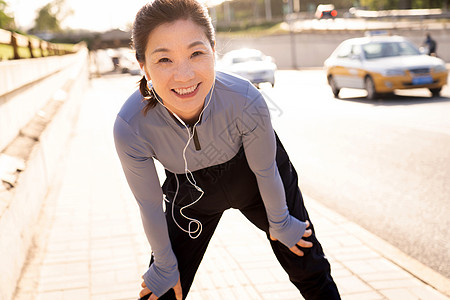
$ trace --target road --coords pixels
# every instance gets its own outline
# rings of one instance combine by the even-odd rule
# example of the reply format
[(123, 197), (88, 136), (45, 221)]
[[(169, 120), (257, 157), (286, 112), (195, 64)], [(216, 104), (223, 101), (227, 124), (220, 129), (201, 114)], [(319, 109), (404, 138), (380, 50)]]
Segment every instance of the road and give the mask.
[(305, 193), (374, 233), (413, 257), (449, 278), (450, 274), (450, 233), (450, 150), (450, 88), (446, 85), (440, 98), (430, 98), (429, 90), (421, 89), (406, 91), (384, 100), (370, 101), (365, 99), (365, 91), (345, 89), (341, 91), (341, 99), (335, 99), (327, 85), (323, 70), (303, 71), (278, 71), (275, 88), (263, 85), (262, 90), (266, 93), (275, 128), (286, 147), (299, 174), (301, 190)]

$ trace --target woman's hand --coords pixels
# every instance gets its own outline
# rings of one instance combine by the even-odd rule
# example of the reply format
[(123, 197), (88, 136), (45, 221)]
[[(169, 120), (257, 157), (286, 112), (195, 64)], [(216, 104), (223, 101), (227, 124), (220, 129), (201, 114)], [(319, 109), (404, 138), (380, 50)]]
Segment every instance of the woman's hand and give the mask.
[[(148, 287), (146, 285), (144, 280), (141, 285), (142, 289), (139, 294), (140, 298), (141, 298), (149, 294), (150, 294), (149, 300), (157, 300), (158, 298), (156, 295), (152, 293)], [(177, 300), (182, 300), (182, 291), (180, 279), (179, 279), (175, 286), (173, 288)]]
[[(313, 245), (313, 243), (308, 241), (303, 240), (305, 239), (300, 239), (300, 240), (297, 244), (290, 248), (289, 249), (295, 254), (299, 256), (303, 256), (304, 254), (304, 252), (300, 250), (297, 246), (297, 245), (304, 248), (311, 248)], [(306, 229), (303, 235), (303, 237), (308, 237), (312, 235), (312, 231), (311, 229)], [(308, 228), (310, 225), (309, 221), (307, 219), (306, 221), (306, 228)], [(273, 238), (270, 234), (270, 239), (274, 241), (278, 240), (274, 238)]]

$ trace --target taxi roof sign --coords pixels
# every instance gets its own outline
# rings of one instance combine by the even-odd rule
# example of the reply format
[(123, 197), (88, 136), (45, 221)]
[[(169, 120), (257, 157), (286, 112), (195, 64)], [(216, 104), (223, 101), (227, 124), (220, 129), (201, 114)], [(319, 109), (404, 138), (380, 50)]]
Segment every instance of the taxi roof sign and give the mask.
[(389, 35), (387, 31), (385, 30), (372, 30), (370, 31), (366, 31), (365, 34), (366, 37), (375, 36), (385, 36)]

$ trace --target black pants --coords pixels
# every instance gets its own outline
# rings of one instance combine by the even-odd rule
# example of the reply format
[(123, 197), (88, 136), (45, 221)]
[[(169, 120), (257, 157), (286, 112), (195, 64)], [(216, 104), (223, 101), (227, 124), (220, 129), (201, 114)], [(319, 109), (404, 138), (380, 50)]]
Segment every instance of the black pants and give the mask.
[[(232, 159), (225, 163), (193, 172), (197, 185), (202, 188), (205, 193), (197, 203), (183, 210), (186, 216), (199, 220), (203, 227), (201, 235), (195, 239), (191, 238), (174, 223), (171, 212), (173, 203), (167, 204), (166, 215), (172, 247), (177, 258), (183, 293), (183, 299), (186, 298), (209, 242), (218, 224), (223, 212), (229, 208), (239, 209), (252, 223), (265, 232), (269, 236), (267, 215), (257, 186), (256, 179), (247, 162), (243, 149)], [(339, 293), (330, 273), (330, 266), (325, 257), (321, 246), (314, 234), (305, 239), (313, 243), (313, 248), (301, 248), (305, 255), (300, 257), (291, 252), (288, 248), (279, 242), (268, 239), (275, 254), (281, 265), (288, 274), (291, 282), (298, 288), (305, 299), (318, 299), (322, 300), (335, 299), (340, 299)], [(309, 220), (311, 224), (310, 228), (314, 231), (312, 223), (309, 219), (298, 184), (297, 174), (291, 163), (285, 150), (277, 136), (277, 153), (276, 158), (279, 171), (285, 188), (287, 203), (290, 214), (303, 221)], [(183, 228), (187, 229), (190, 222), (179, 214), (180, 208), (198, 199), (199, 193), (187, 180), (185, 174), (174, 175), (166, 170), (167, 178), (162, 189), (171, 203), (176, 190), (176, 175), (180, 183), (174, 210), (176, 220)], [(174, 293), (172, 289), (158, 299), (175, 299)], [(195, 230), (197, 225), (193, 224), (191, 230)]]

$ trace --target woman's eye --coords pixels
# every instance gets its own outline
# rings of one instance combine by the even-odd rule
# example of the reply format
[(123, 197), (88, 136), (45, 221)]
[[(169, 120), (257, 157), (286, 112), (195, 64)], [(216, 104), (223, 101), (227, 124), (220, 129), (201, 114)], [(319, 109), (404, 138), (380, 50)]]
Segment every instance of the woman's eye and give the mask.
[(166, 58), (162, 58), (157, 61), (160, 63), (170, 62), (170, 59)]
[(203, 54), (204, 53), (200, 51), (196, 51), (190, 56), (193, 57)]

